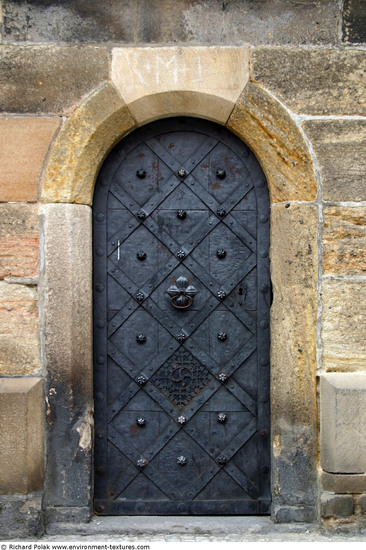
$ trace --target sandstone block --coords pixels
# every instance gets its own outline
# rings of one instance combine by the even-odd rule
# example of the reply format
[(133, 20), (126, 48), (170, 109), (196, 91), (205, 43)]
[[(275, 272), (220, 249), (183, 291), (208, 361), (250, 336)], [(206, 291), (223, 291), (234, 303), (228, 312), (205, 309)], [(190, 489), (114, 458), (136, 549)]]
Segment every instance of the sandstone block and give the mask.
[(18, 376), (36, 373), (40, 368), (39, 345), (39, 330), (37, 306), (37, 292), (35, 287), (29, 287), (21, 285), (9, 284), (0, 280), (0, 324), (1, 328), (0, 337), (0, 375), (4, 376)]
[(295, 200), (302, 201), (311, 201), (315, 199), (317, 192), (317, 184), (314, 176), (312, 161), (305, 141), (294, 121), (282, 106), (264, 91), (253, 84), (249, 83), (240, 97), (227, 123), (227, 127), (247, 143), (256, 155), (265, 173), (269, 186), (272, 203)]
[(60, 46), (48, 45), (24, 46), (2, 45), (0, 49), (0, 112), (66, 114), (73, 110), (75, 104), (109, 77), (109, 62), (108, 53), (105, 48), (90, 46)]
[(366, 207), (324, 207), (324, 214), (323, 245), (324, 248), (323, 265), (325, 274), (362, 275), (366, 274)]
[(0, 124), (0, 202), (15, 201), (22, 201), (35, 202), (37, 198), (37, 192), (40, 174), (51, 141), (60, 123), (58, 118), (22, 117), (0, 117)]
[(275, 48), (264, 46), (252, 49), (252, 64), (251, 79), (267, 89), (294, 112), (315, 115), (366, 115), (366, 52), (354, 49), (341, 50), (333, 49), (303, 49), (288, 47)]
[(366, 315), (366, 280), (336, 280), (326, 279), (323, 283), (323, 310), (322, 314), (323, 322), (322, 336), (323, 346), (323, 366), (326, 370), (339, 371), (366, 371), (366, 341), (365, 337)]
[(68, 120), (61, 129), (52, 147), (45, 173), (43, 184), (42, 202), (75, 202), (85, 204), (92, 204), (95, 179), (102, 163), (110, 149), (128, 132), (137, 125), (113, 85), (106, 84), (84, 101)]
[(48, 373), (46, 389), (47, 413), (48, 460), (46, 506), (82, 507), (90, 505), (91, 488), (92, 418), (93, 399), (92, 392), (92, 277), (91, 208), (83, 205), (65, 204), (49, 204), (43, 206), (41, 219), (44, 242), (44, 266), (40, 275), (40, 289), (43, 304), (42, 337), (44, 342), (43, 355), (44, 365)]
[(362, 493), (366, 492), (366, 474), (333, 474), (323, 471), (322, 470), (321, 476), (321, 480), (322, 488), (327, 491), (340, 494), (344, 493), (355, 494)]
[[(317, 219), (316, 207), (308, 204), (289, 203), (271, 206), (271, 274), (274, 300), (271, 309), (271, 399), (273, 451), (272, 480), (274, 489), (273, 496), (273, 504), (281, 508), (294, 507), (300, 509), (282, 517), (291, 518), (293, 514), (304, 522), (309, 515), (315, 517), (317, 502), (317, 490), (316, 467), (317, 460), (316, 407), (316, 369), (317, 269), (317, 243), (316, 239)], [(306, 511), (302, 510), (305, 505)]]
[(38, 378), (1, 378), (0, 383), (0, 406), (1, 424), (0, 431), (1, 435), (0, 458), (1, 465), (0, 486), (0, 494), (12, 494), (19, 493), (24, 494), (42, 489), (43, 483), (43, 428), (42, 381)]
[(187, 0), (141, 0), (137, 2), (133, 0), (98, 2), (87, 0), (59, 0), (55, 2), (20, 2), (16, 0), (3, 0), (5, 40), (12, 41), (51, 42), (55, 41), (70, 42), (100, 42), (109, 41), (123, 43), (172, 43), (183, 42), (208, 43), (239, 43), (243, 42), (274, 44), (288, 43), (303, 44), (329, 44), (336, 43), (338, 38), (337, 29), (337, 4), (332, 0), (323, 0), (319, 2), (288, 2), (288, 0), (263, 0), (256, 2), (245, 0), (224, 3), (213, 0), (202, 2)]
[(354, 508), (352, 495), (334, 495), (323, 493), (321, 496), (321, 516), (325, 518), (330, 517), (347, 517), (353, 514), (353, 508)]
[(321, 465), (324, 470), (331, 473), (348, 473), (357, 474), (366, 472), (366, 434), (364, 428), (366, 420), (366, 373), (325, 373), (320, 380), (320, 411)]
[(36, 277), (38, 268), (38, 255), (39, 243), (38, 218), (37, 207), (33, 205), (17, 204), (0, 204), (0, 279), (11, 277)]
[(303, 127), (313, 146), (319, 165), (323, 188), (323, 199), (327, 201), (366, 201), (365, 175), (366, 171), (366, 120), (339, 120), (315, 121), (305, 121)]
[(364, 0), (345, 0), (343, 4), (343, 21), (342, 19), (343, 27), (342, 29), (343, 33), (343, 42), (353, 44), (366, 42), (366, 6)]
[(360, 508), (361, 513), (364, 514), (366, 513), (366, 495), (362, 495), (359, 499), (358, 501)]
[(163, 116), (184, 115), (196, 115), (222, 123), (226, 122), (241, 92), (248, 81), (249, 73), (248, 47), (195, 47), (129, 48), (114, 48), (112, 55), (112, 80), (129, 107), (132, 114), (140, 124)]

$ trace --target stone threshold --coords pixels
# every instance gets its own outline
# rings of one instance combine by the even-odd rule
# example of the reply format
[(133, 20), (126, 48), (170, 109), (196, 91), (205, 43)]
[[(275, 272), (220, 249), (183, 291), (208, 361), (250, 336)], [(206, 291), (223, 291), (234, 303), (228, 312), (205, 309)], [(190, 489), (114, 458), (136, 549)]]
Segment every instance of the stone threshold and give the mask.
[(168, 536), (216, 537), (219, 539), (228, 537), (243, 538), (259, 535), (264, 537), (273, 535), (292, 534), (316, 534), (319, 530), (317, 524), (292, 523), (288, 524), (276, 524), (267, 516), (209, 516), (202, 517), (182, 516), (112, 516), (104, 517), (96, 516), (88, 523), (68, 523), (52, 522), (47, 525), (45, 538), (61, 536), (80, 537), (137, 537), (145, 539)]

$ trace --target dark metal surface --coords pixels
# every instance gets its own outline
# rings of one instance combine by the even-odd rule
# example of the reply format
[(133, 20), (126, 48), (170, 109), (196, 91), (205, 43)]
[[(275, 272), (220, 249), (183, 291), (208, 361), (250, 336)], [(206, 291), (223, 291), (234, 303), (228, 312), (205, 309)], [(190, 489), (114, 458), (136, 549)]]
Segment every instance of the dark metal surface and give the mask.
[(267, 514), (270, 506), (269, 393), (269, 313), (271, 294), (269, 267), (269, 196), (264, 176), (256, 159), (244, 144), (223, 128), (207, 121), (180, 118), (163, 120), (140, 129), (124, 140), (113, 150), (100, 172), (94, 198), (94, 291), (95, 447), (95, 510), (100, 514), (207, 514)]

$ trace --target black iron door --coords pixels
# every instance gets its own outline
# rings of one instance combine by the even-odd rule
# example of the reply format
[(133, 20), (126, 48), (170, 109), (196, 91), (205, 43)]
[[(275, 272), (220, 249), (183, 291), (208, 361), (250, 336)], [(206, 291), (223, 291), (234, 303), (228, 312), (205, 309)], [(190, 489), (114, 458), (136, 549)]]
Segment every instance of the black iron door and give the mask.
[(207, 514), (267, 514), (270, 506), (269, 397), (269, 309), (270, 303), (269, 244), (269, 198), (265, 178), (254, 156), (243, 143), (225, 129), (207, 121), (179, 118), (165, 120), (143, 127), (126, 138), (113, 150), (101, 170), (96, 187), (94, 209), (95, 477), (95, 511), (100, 514)]

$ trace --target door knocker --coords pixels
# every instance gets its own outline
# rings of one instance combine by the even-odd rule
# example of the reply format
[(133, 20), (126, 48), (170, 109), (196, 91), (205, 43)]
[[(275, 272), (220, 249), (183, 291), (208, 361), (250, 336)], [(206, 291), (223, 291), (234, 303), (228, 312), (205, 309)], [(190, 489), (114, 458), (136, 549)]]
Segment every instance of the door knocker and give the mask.
[(171, 297), (170, 301), (172, 306), (177, 309), (188, 309), (192, 305), (194, 297), (199, 291), (192, 285), (189, 284), (189, 280), (184, 276), (179, 276), (174, 285), (173, 283), (165, 292)]

